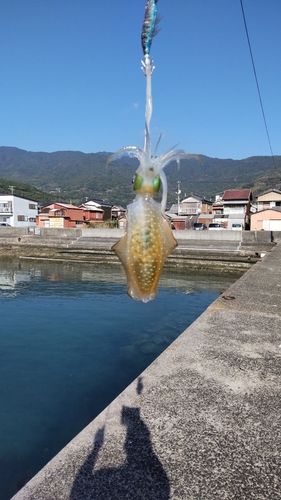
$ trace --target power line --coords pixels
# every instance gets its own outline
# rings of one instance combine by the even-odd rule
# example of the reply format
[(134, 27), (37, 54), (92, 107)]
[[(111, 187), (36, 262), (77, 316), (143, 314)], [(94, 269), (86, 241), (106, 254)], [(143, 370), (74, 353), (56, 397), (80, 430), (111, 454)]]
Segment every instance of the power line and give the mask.
[(260, 104), (264, 122), (265, 127), (268, 141), (270, 149), (274, 167), (276, 168), (275, 158), (274, 157), (272, 149), (271, 142), (267, 125), (264, 109), (260, 90), (255, 65), (250, 40), (247, 26), (245, 14), (242, 0), (240, 0), (240, 3), (243, 17), (246, 34), (250, 53), (251, 60), (257, 88)]

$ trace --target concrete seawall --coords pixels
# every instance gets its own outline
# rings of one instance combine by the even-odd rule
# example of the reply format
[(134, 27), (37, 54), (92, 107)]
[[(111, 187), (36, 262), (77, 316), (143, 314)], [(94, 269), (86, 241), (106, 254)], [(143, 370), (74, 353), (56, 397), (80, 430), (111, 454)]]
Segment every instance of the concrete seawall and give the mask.
[(124, 500), (215, 500), (219, 499), (238, 500), (276, 500), (281, 498), (281, 368), (281, 243), (279, 243), (223, 294), (122, 393), (86, 428), (75, 438), (15, 496), (12, 500)]
[[(109, 262), (119, 264), (119, 261), (111, 249), (112, 245), (125, 233), (121, 230), (115, 229), (100, 229), (18, 228), (0, 228), (0, 256), (11, 257), (51, 259), (84, 261), (93, 262)], [(254, 263), (258, 261), (261, 255), (272, 249), (281, 238), (281, 232), (259, 231), (190, 231), (173, 231), (178, 242), (178, 246), (167, 260), (166, 266), (176, 266), (200, 269), (211, 269), (229, 272), (234, 271), (245, 271)]]

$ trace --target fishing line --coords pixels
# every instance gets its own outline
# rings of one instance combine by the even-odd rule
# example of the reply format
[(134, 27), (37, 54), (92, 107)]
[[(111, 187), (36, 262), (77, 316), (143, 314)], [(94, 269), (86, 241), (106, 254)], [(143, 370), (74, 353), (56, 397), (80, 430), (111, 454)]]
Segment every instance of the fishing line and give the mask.
[(270, 136), (269, 133), (266, 119), (264, 110), (263, 103), (260, 90), (257, 74), (251, 46), (248, 30), (243, 4), (243, 0), (240, 0), (240, 2), (244, 24), (245, 29), (246, 33), (251, 60), (256, 83), (259, 99), (263, 118), (270, 150), (273, 162), (274, 167), (277, 168), (276, 165), (271, 144)]

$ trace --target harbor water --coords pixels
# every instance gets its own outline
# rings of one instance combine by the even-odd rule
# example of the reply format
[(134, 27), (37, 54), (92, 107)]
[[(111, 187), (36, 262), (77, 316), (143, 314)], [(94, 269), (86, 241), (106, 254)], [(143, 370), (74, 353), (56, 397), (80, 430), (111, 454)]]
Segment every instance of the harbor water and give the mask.
[(22, 259), (0, 261), (0, 428), (0, 500), (8, 500), (81, 430), (92, 420), (222, 293), (239, 276), (206, 274), (190, 274), (185, 270), (165, 270), (162, 275), (157, 299), (146, 304), (131, 300), (126, 293), (125, 277), (120, 265), (95, 265), (67, 262), (49, 262)]

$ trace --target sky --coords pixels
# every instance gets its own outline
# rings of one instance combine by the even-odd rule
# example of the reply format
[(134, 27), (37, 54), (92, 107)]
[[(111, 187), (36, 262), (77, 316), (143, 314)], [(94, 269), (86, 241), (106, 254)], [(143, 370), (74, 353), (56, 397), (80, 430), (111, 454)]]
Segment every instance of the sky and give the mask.
[[(113, 152), (125, 146), (144, 146), (145, 78), (141, 70), (142, 50), (140, 36), (146, 0), (10, 0), (0, 2), (0, 146), (9, 146), (31, 151), (49, 152), (70, 150), (88, 153), (102, 151)], [(240, 0), (158, 0), (158, 12), (161, 16), (160, 31), (153, 40), (151, 52), (155, 67), (152, 78), (153, 110), (151, 125), (152, 145), (156, 143), (162, 133), (159, 153), (177, 144), (188, 153), (196, 153), (212, 157), (240, 159), (258, 155), (270, 156), (271, 152), (262, 113), (245, 30)], [(243, 0), (244, 8), (256, 71), (273, 154), (281, 156), (281, 0)]]

